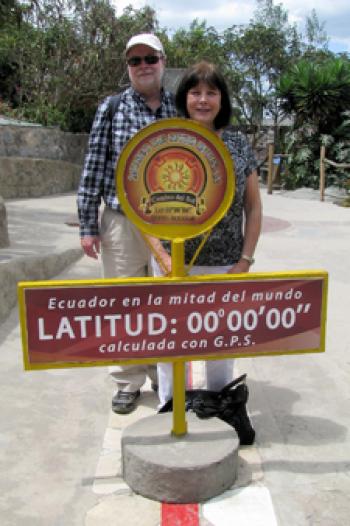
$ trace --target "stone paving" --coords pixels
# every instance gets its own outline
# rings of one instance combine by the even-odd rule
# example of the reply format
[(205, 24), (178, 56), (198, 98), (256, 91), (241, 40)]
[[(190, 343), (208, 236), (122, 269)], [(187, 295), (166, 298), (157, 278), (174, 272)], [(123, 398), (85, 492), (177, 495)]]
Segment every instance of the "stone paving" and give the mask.
[[(350, 210), (317, 199), (317, 193), (294, 196), (277, 192), (270, 196), (263, 190), (265, 226), (256, 254), (255, 271), (326, 269), (329, 273), (327, 340), (325, 353), (240, 359), (236, 361), (236, 375), (247, 371), (250, 391), (249, 410), (258, 436), (254, 446), (240, 449), (238, 479), (232, 489), (200, 506), (200, 526), (223, 526), (235, 524), (242, 526), (328, 526), (347, 524), (350, 510), (349, 498), (350, 416), (348, 405), (350, 394), (350, 337), (348, 319), (350, 307), (350, 286), (348, 275), (350, 264)], [(2, 461), (0, 480), (0, 512), (2, 526), (104, 526), (109, 525), (160, 526), (162, 505), (134, 494), (123, 482), (120, 467), (120, 433), (131, 421), (154, 413), (158, 401), (147, 384), (136, 412), (126, 417), (115, 415), (109, 410), (113, 389), (105, 367), (23, 372), (17, 312), (14, 308), (0, 327), (2, 397), (0, 401)], [(15, 230), (17, 235), (12, 254), (6, 249), (13, 262), (28, 257), (21, 252), (36, 254), (38, 275), (52, 254), (78, 248), (76, 227), (67, 224), (74, 224), (75, 196), (67, 195), (28, 201), (11, 201), (9, 209), (9, 228), (11, 240)], [(99, 273), (98, 263), (84, 258), (65, 269), (58, 277), (64, 279), (96, 277)], [(30, 220), (30, 230), (19, 221), (22, 216)], [(196, 381), (201, 382), (201, 369), (194, 371)]]

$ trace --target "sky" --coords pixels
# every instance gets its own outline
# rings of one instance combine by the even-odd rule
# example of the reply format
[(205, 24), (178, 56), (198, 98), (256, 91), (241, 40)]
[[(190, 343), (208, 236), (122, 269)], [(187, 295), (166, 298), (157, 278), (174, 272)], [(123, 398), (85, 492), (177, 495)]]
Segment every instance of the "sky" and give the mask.
[[(219, 32), (235, 24), (248, 24), (254, 14), (257, 5), (255, 0), (111, 0), (117, 10), (117, 15), (122, 14), (123, 8), (128, 5), (132, 5), (137, 10), (149, 4), (156, 12), (160, 27), (167, 28), (169, 34), (181, 27), (188, 29), (189, 25), (194, 19), (205, 20), (208, 26), (214, 26)], [(280, 2), (276, 0), (275, 5), (281, 4), (288, 13), (289, 23), (297, 23), (299, 29), (304, 32), (306, 17), (311, 15), (312, 9), (315, 9), (320, 23), (325, 23), (325, 30), (329, 38), (329, 49), (334, 52), (350, 52), (350, 0), (331, 0), (327, 2), (316, 0), (284, 0)]]

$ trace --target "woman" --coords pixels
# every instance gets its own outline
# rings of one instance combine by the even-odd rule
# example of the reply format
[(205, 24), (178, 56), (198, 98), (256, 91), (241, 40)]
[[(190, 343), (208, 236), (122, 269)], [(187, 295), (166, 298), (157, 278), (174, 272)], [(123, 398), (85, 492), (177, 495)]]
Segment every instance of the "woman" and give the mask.
[[(240, 133), (228, 128), (232, 111), (227, 85), (222, 75), (215, 65), (202, 60), (188, 69), (179, 84), (176, 95), (176, 106), (180, 116), (192, 119), (218, 134), (226, 145), (234, 161), (236, 181), (235, 197), (228, 211), (222, 220), (215, 226), (196, 260), (196, 264), (191, 270), (190, 274), (231, 273), (247, 273), (254, 261), (253, 256), (260, 233), (262, 212), (255, 158), (247, 139)], [(216, 391), (221, 389), (233, 379), (233, 359), (206, 361), (206, 388)], [(172, 396), (172, 364), (161, 362), (158, 366), (158, 374), (160, 406), (164, 405)], [(186, 241), (185, 248), (186, 264), (190, 261), (201, 240), (197, 237)], [(169, 269), (171, 264), (170, 256), (158, 245), (165, 267)], [(158, 265), (154, 264), (156, 276), (161, 274)]]

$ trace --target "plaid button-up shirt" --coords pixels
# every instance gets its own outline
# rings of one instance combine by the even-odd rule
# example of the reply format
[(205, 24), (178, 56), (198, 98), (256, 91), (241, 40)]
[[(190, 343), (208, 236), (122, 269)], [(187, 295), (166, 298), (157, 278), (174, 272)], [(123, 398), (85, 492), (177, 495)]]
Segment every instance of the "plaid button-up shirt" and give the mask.
[(143, 97), (131, 87), (122, 93), (117, 109), (111, 122), (109, 114), (108, 104), (110, 97), (106, 98), (98, 108), (95, 117), (90, 133), (88, 149), (85, 159), (84, 166), (78, 191), (78, 210), (81, 236), (99, 236), (98, 213), (102, 198), (108, 207), (118, 210), (119, 206), (115, 185), (115, 168), (118, 157), (124, 145), (142, 128), (158, 119), (175, 117), (176, 113), (173, 96), (168, 92), (161, 90), (161, 106), (154, 112), (147, 106)]

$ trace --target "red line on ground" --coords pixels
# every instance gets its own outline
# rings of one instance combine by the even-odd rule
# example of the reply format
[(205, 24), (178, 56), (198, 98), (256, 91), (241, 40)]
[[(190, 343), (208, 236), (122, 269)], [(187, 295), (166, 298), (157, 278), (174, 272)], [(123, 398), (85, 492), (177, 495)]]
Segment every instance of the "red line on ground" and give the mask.
[(174, 504), (162, 503), (161, 510), (161, 526), (199, 526), (199, 504)]
[[(161, 508), (161, 526), (199, 526), (199, 504), (174, 504), (162, 503)], [(187, 371), (187, 383), (190, 390), (193, 386), (193, 377), (192, 375), (193, 371), (191, 362), (189, 361)]]

